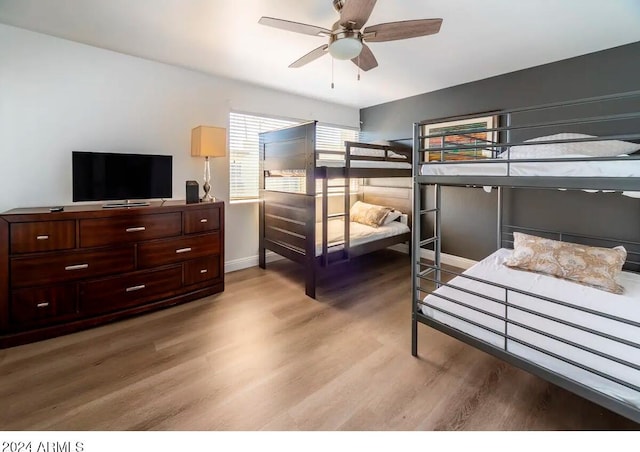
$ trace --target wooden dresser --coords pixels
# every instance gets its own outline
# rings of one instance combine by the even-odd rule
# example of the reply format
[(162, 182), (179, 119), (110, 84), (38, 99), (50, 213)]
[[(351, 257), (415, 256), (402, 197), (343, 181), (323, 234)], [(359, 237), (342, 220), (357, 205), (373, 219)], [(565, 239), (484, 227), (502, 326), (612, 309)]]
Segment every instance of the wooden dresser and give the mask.
[(191, 204), (175, 201), (169, 201), (144, 207), (105, 209), (97, 205), (68, 206), (61, 212), (50, 212), (48, 208), (13, 209), (0, 215), (0, 348), (26, 343), (75, 331), (146, 311), (204, 297), (224, 290), (224, 206), (223, 202)]

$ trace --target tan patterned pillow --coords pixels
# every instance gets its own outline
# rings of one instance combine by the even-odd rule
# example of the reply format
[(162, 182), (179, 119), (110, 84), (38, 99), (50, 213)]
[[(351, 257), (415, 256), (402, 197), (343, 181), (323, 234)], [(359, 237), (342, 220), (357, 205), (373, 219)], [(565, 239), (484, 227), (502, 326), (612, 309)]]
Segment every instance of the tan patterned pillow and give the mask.
[(350, 221), (356, 222), (377, 228), (382, 225), (385, 219), (391, 210), (391, 208), (365, 203), (360, 201), (356, 201), (350, 210)]
[(598, 247), (591, 247), (578, 244), (552, 240), (521, 233), (514, 232), (514, 250), (510, 258), (504, 264), (508, 266), (555, 276), (618, 294), (623, 293), (623, 287), (618, 284), (615, 279), (621, 272), (627, 253), (625, 247), (619, 246), (611, 249)]

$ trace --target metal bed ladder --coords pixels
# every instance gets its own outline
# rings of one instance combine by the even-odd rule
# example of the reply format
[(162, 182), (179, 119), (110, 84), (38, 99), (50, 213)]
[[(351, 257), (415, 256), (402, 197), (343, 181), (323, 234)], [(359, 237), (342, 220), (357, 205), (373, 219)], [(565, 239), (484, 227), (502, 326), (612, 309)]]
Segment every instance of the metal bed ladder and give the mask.
[[(422, 161), (428, 161), (428, 154), (421, 146), (421, 125), (415, 122), (414, 127), (413, 154), (412, 158), (413, 202), (412, 243), (420, 246), (411, 246), (412, 278), (412, 355), (417, 356), (418, 321), (416, 317), (421, 295), (431, 292), (420, 284), (429, 275), (435, 271), (435, 288), (439, 288), (441, 276), (442, 223), (442, 186), (438, 184), (433, 185), (434, 189), (433, 207), (429, 208), (427, 200), (428, 199), (427, 186), (418, 182), (419, 170)], [(422, 225), (426, 222), (429, 215), (433, 215), (433, 236), (422, 238)], [(433, 246), (433, 266), (422, 263), (422, 250), (431, 245)]]
[[(423, 294), (428, 294), (432, 290), (424, 287), (421, 282), (426, 281), (426, 277), (435, 271), (435, 289), (440, 286), (439, 282), (441, 278), (441, 257), (442, 235), (441, 219), (442, 215), (441, 208), (442, 185), (434, 185), (434, 207), (429, 208), (421, 198), (426, 198), (426, 193), (422, 193), (421, 189), (426, 187), (414, 182), (414, 210), (412, 230), (412, 241), (420, 246), (413, 246), (411, 250), (412, 272), (412, 355), (417, 357), (417, 310)], [(421, 226), (426, 220), (429, 214), (433, 216), (433, 235), (422, 239)], [(433, 265), (423, 263), (422, 250), (433, 245)]]

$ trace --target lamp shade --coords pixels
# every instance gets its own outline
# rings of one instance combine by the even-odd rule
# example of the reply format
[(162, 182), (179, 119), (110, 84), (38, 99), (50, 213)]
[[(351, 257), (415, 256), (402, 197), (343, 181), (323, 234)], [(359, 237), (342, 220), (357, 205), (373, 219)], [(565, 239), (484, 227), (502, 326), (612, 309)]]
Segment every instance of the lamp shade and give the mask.
[(205, 126), (199, 126), (193, 129), (192, 128), (191, 141), (191, 156), (202, 157), (224, 157), (226, 154), (226, 147), (227, 143), (226, 134), (226, 129), (224, 128)]

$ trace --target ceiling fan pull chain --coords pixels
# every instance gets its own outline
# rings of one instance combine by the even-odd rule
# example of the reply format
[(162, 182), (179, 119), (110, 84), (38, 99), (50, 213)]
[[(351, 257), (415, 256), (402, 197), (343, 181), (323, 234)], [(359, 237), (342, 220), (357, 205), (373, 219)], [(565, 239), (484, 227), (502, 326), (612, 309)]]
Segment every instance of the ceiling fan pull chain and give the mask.
[(357, 81), (360, 81), (360, 55), (358, 55), (357, 58)]
[(331, 89), (334, 89), (334, 60), (335, 59), (331, 58), (332, 65), (331, 72), (332, 77), (331, 78)]

